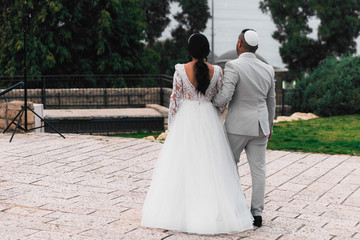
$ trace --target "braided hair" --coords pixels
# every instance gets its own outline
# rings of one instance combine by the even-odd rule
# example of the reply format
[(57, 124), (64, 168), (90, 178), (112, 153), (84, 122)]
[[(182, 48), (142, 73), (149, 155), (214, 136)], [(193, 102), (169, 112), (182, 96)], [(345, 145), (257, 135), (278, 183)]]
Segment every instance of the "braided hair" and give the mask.
[(210, 83), (210, 78), (209, 69), (207, 65), (204, 61), (204, 59), (206, 59), (210, 52), (209, 45), (209, 43), (206, 37), (202, 34), (198, 33), (194, 33), (189, 37), (188, 42), (188, 50), (190, 55), (194, 58), (198, 60), (195, 64), (195, 77), (198, 84), (197, 85), (197, 90), (203, 94), (205, 95), (206, 90), (208, 87)]

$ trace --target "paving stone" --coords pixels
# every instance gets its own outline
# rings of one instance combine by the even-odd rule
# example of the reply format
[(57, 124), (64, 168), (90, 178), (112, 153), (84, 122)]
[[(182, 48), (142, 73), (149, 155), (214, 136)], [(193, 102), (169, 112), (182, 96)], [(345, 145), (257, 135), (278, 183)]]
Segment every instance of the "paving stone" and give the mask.
[(11, 205), (9, 204), (4, 204), (0, 203), (0, 212), (4, 212), (5, 210), (9, 209)]
[(129, 208), (119, 206), (119, 205), (109, 207), (100, 209), (95, 211), (91, 213), (89, 213), (89, 215), (103, 217), (110, 217), (115, 219), (119, 219), (122, 215), (121, 214), (125, 211), (129, 210)]
[(293, 183), (290, 181), (285, 183), (279, 187), (278, 188), (279, 190), (292, 191), (299, 192), (304, 189), (306, 189), (308, 185), (306, 184)]
[(282, 217), (280, 216), (270, 221), (266, 221), (266, 224), (270, 227), (272, 231), (276, 233), (280, 233), (280, 235), (288, 234), (292, 234), (308, 224), (308, 221), (301, 219), (289, 217)]
[[(255, 240), (274, 239), (278, 239), (283, 235), (281, 234), (276, 232), (268, 231), (261, 231), (261, 228), (262, 229), (266, 229), (266, 226), (259, 228), (260, 231), (257, 230), (252, 234), (248, 237), (245, 237), (246, 240), (246, 238), (250, 239)], [(237, 238), (241, 240), (243, 238), (241, 237)]]
[(309, 203), (299, 202), (291, 201), (289, 202), (282, 202), (281, 205), (276, 211), (281, 212), (291, 213), (294, 215), (298, 216), (302, 213), (304, 212), (304, 208), (309, 205), (307, 204)]
[(48, 214), (52, 213), (52, 211), (40, 209), (38, 208), (34, 208), (19, 206), (13, 206), (15, 207), (10, 207), (4, 211), (2, 212), (8, 213), (20, 215), (24, 216), (41, 217), (48, 215)]
[(79, 214), (90, 214), (94, 212), (96, 210), (93, 208), (88, 207), (88, 205), (83, 203), (84, 204), (79, 205), (71, 204), (64, 202), (66, 203), (56, 202), (52, 202), (41, 206), (41, 209), (52, 211), (54, 212), (59, 211), (64, 213)]
[(226, 240), (233, 239), (237, 239), (238, 237), (237, 238), (233, 238), (230, 236), (224, 235), (216, 236), (202, 235), (204, 236), (193, 234), (186, 234), (169, 231), (170, 236), (165, 238), (164, 240), (208, 240), (206, 239), (213, 240), (218, 240), (222, 239)]
[(340, 204), (350, 197), (354, 192), (356, 190), (360, 187), (356, 185), (345, 184), (339, 183), (341, 184), (338, 184), (323, 195), (319, 200), (320, 201), (324, 201), (330, 203), (335, 203), (333, 202)]
[[(308, 203), (301, 211), (301, 213), (306, 214), (314, 215), (319, 216), (323, 216), (323, 215), (331, 210), (327, 203), (321, 202), (308, 202)], [(297, 200), (302, 202), (304, 202), (301, 200)]]
[(317, 180), (318, 182), (331, 183), (337, 184), (338, 183), (345, 179), (346, 177), (354, 171), (354, 169), (350, 167), (346, 166), (343, 167), (341, 163), (334, 168), (330, 170), (330, 171), (319, 179)]
[(329, 170), (334, 168), (338, 166), (343, 162), (351, 157), (352, 156), (346, 155), (332, 155), (334, 156), (330, 156), (317, 164), (316, 167), (324, 169), (328, 169)]
[(301, 236), (306, 238), (307, 239), (327, 240), (329, 240), (336, 236), (335, 235), (331, 235), (327, 230), (319, 228), (314, 225), (315, 226), (305, 226), (295, 232), (294, 236)]
[[(336, 236), (340, 236), (346, 238), (350, 238), (358, 232), (354, 229), (354, 226), (352, 226), (350, 221), (345, 221), (339, 222), (341, 221), (337, 221), (335, 222), (331, 222), (323, 227), (331, 235)], [(350, 225), (347, 225), (347, 223), (350, 223)]]
[(170, 234), (165, 232), (153, 230), (153, 229), (138, 228), (134, 230), (126, 233), (124, 235), (124, 239), (141, 239), (154, 240), (167, 238)]
[(91, 239), (109, 239), (114, 240), (127, 239), (124, 237), (124, 233), (120, 231), (112, 231), (108, 229), (90, 229), (88, 230), (83, 232), (79, 234), (80, 236), (87, 237)]
[(46, 216), (50, 218), (55, 218), (55, 220), (51, 221), (51, 224), (56, 224), (68, 226), (76, 226), (83, 231), (87, 229), (96, 228), (98, 228), (116, 220), (117, 219), (111, 218), (107, 218), (96, 216), (80, 214), (68, 213), (59, 212), (55, 212)]
[(289, 154), (283, 155), (283, 156), (277, 159), (275, 160), (277, 161), (272, 161), (267, 163), (267, 176), (270, 176), (285, 168), (289, 166), (295, 162), (306, 157), (308, 155), (296, 153), (291, 153)]
[(31, 240), (46, 239), (60, 240), (63, 239), (73, 239), (74, 235), (75, 234), (64, 233), (64, 232), (46, 231), (37, 231), (37, 232), (29, 236), (27, 239)]
[(354, 235), (352, 237), (355, 239), (360, 239), (360, 232), (359, 231)]
[(332, 183), (314, 182), (304, 189), (298, 193), (297, 194), (297, 195), (301, 195), (310, 196), (314, 197), (318, 199), (321, 197), (336, 185)]
[(30, 235), (38, 232), (38, 230), (28, 229), (20, 227), (12, 226), (7, 226), (6, 228), (2, 228), (0, 224), (1, 239), (4, 240), (24, 239), (28, 239), (29, 234)]
[(351, 184), (355, 185), (360, 186), (360, 179), (358, 175), (352, 174), (347, 175), (341, 182), (341, 183), (347, 184)]
[(341, 237), (343, 236), (340, 237), (336, 236), (331, 239), (332, 240), (352, 240), (356, 238), (353, 237), (348, 238), (346, 237)]
[(280, 240), (308, 240), (309, 238), (302, 236), (296, 236), (293, 234), (284, 234), (286, 235), (282, 235), (279, 239)]
[(290, 201), (294, 195), (296, 195), (297, 192), (296, 191), (284, 190), (280, 190), (276, 189), (271, 192), (267, 194), (266, 195), (267, 198), (277, 201)]
[(344, 199), (346, 200), (341, 203), (344, 205), (353, 206), (359, 208), (360, 208), (360, 185), (354, 185), (352, 186), (357, 186), (356, 190), (348, 196), (348, 198)]

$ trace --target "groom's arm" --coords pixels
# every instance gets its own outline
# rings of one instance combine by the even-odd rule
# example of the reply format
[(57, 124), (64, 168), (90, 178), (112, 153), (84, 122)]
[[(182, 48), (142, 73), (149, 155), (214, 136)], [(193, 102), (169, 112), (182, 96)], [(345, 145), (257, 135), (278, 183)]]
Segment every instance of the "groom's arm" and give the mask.
[(238, 74), (233, 63), (231, 62), (227, 62), (225, 66), (223, 84), (220, 90), (215, 96), (213, 99), (213, 102), (215, 106), (220, 107), (224, 106), (231, 100), (238, 82)]
[[(274, 71), (272, 73), (272, 77), (271, 82), (272, 80), (271, 86), (268, 92), (266, 101), (268, 112), (268, 116), (270, 133), (272, 134), (273, 123), (275, 115), (276, 104), (276, 100), (275, 96), (276, 96), (275, 90), (275, 86)], [(270, 134), (270, 138), (271, 138), (271, 136)]]

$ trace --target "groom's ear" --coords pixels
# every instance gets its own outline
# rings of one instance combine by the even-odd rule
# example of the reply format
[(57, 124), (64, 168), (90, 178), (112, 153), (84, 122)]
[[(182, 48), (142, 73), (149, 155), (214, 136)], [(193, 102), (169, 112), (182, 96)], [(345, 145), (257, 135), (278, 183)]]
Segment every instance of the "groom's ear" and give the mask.
[(242, 46), (242, 42), (240, 38), (238, 41), (238, 48), (240, 49)]

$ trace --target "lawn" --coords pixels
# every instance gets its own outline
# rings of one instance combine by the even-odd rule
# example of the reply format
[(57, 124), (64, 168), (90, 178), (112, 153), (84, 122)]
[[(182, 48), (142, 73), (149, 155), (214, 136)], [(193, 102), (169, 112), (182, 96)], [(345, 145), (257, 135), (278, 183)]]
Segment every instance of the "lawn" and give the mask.
[(128, 133), (112, 135), (110, 136), (117, 137), (134, 138), (142, 138), (150, 136), (154, 136), (156, 138), (159, 134), (160, 136), (161, 132), (140, 132), (138, 133)]
[(339, 116), (323, 118), (319, 118), (310, 120), (301, 120), (289, 122), (279, 122), (274, 125), (272, 140), (268, 142), (268, 149), (298, 151), (320, 153), (360, 155), (360, 115), (350, 115), (348, 116)]
[[(300, 120), (289, 122), (279, 122), (274, 125), (272, 140), (268, 142), (268, 149), (278, 150), (295, 151), (334, 154), (347, 154), (360, 156), (360, 115), (350, 115), (348, 116), (339, 116), (306, 120)], [(142, 138), (151, 135), (156, 137), (161, 133), (136, 133), (132, 134), (115, 135), (119, 137)]]

